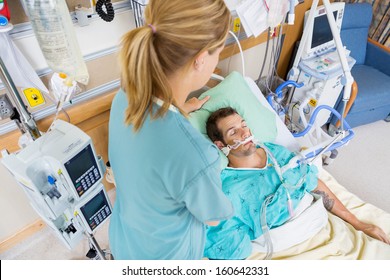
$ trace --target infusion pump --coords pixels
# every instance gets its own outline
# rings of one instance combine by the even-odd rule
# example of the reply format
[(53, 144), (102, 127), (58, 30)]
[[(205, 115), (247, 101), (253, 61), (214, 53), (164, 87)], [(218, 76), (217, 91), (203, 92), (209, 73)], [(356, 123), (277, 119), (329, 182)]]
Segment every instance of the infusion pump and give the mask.
[(47, 224), (54, 230), (56, 234), (65, 244), (70, 249), (74, 248), (81, 240), (85, 233), (93, 234), (109, 217), (112, 212), (112, 207), (102, 182), (104, 171), (103, 160), (96, 155), (91, 138), (77, 127), (61, 120), (56, 120), (51, 130), (18, 152), (13, 154), (3, 153), (2, 163), (8, 169), (25, 192), (32, 206)]

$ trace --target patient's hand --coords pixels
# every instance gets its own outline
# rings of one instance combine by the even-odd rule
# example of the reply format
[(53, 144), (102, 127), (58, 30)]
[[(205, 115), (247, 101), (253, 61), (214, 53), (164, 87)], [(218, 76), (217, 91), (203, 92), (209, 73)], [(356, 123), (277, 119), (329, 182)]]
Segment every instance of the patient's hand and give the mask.
[(201, 100), (195, 97), (192, 98), (186, 101), (182, 107), (182, 110), (186, 112), (186, 113), (190, 113), (199, 109), (210, 99), (210, 96), (206, 96), (205, 98), (201, 99)]
[(384, 242), (388, 244), (390, 244), (390, 239), (382, 229), (374, 225), (361, 222), (357, 228), (355, 228), (362, 231), (366, 234), (374, 238)]

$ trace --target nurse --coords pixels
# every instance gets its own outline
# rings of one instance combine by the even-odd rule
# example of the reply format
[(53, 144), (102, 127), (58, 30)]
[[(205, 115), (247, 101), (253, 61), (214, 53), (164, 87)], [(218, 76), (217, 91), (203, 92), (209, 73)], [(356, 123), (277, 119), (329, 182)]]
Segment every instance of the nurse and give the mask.
[(116, 95), (112, 103), (109, 127), (109, 160), (115, 177), (116, 187), (116, 198), (109, 228), (110, 248), (115, 259), (202, 259), (205, 241), (205, 224), (217, 225), (219, 221), (231, 217), (233, 213), (232, 205), (222, 192), (221, 188), (218, 149), (191, 126), (186, 117), (189, 112), (200, 108), (206, 100), (193, 99), (186, 103), (188, 95), (206, 84), (215, 68), (227, 36), (231, 21), (230, 13), (223, 0), (150, 0), (145, 11), (145, 26), (130, 31), (123, 37), (120, 54), (121, 72), (121, 89)]

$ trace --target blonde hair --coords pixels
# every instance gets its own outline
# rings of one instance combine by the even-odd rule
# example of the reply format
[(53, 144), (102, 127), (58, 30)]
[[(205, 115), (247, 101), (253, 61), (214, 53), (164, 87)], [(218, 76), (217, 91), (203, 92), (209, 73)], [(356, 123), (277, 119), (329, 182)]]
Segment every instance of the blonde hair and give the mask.
[[(126, 93), (128, 100), (128, 107), (125, 114), (125, 123), (133, 126), (134, 131), (138, 131), (142, 126), (146, 117), (149, 113), (152, 119), (164, 116), (171, 104), (176, 105), (166, 76), (184, 67), (189, 67), (194, 61), (197, 55), (207, 50), (211, 54), (224, 44), (231, 22), (231, 15), (223, 0), (151, 0), (145, 10), (145, 26), (131, 30), (122, 39), (120, 55), (121, 73), (121, 85)], [(153, 99), (158, 95), (163, 102), (163, 106), (154, 114), (152, 113)]]

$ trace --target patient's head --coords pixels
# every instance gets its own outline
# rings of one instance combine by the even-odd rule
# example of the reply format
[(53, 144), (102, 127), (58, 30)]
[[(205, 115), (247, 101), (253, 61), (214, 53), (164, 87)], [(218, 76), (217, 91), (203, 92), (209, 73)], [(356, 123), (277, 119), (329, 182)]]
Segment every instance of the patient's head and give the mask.
[[(228, 154), (235, 155), (247, 155), (252, 153), (256, 151), (256, 145), (251, 141), (242, 145), (236, 145), (243, 141), (252, 135), (252, 134), (245, 121), (238, 113), (236, 110), (230, 107), (226, 107), (218, 110), (212, 113), (208, 119), (206, 125), (206, 130), (209, 137), (218, 147), (220, 149), (228, 156)], [(226, 152), (222, 149), (227, 147), (230, 149)]]

